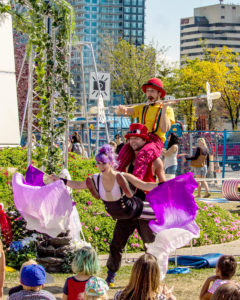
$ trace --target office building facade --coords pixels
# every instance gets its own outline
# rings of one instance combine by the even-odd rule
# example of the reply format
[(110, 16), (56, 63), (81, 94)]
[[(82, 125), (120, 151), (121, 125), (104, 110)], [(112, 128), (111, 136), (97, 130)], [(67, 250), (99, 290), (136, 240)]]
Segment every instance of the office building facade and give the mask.
[(212, 49), (216, 48), (220, 49), (224, 46), (231, 48), (235, 52), (240, 52), (240, 5), (228, 4), (219, 3), (220, 4), (197, 8), (194, 9), (194, 16), (192, 17), (181, 19), (180, 32), (180, 60), (182, 64), (186, 57), (193, 59), (198, 57), (203, 58), (203, 51), (202, 44), (206, 45), (208, 48)]
[[(75, 34), (80, 42), (91, 42), (93, 46), (96, 61), (98, 65), (102, 63), (99, 56), (98, 56), (102, 41), (102, 37), (109, 36), (116, 42), (121, 39), (125, 39), (130, 42), (138, 46), (144, 43), (145, 6), (145, 0), (71, 0), (70, 2), (75, 11)], [(81, 92), (82, 88), (81, 79), (81, 66), (78, 51), (73, 49), (72, 56), (72, 64), (71, 68), (73, 77), (72, 95), (81, 103)], [(85, 46), (83, 50), (83, 55), (86, 91), (88, 94), (89, 86), (89, 75), (91, 71), (94, 71), (92, 58), (90, 49)]]

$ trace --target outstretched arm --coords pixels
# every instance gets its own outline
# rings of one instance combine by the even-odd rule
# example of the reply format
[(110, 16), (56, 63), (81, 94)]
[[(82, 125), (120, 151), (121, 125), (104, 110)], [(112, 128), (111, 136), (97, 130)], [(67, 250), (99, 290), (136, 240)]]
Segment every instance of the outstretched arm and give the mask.
[(130, 116), (134, 114), (134, 109), (131, 107), (127, 107), (123, 105), (119, 105), (115, 111), (115, 113), (119, 115), (123, 115)]
[[(65, 180), (66, 184), (66, 186), (67, 186), (73, 189), (87, 189), (86, 181), (79, 181)], [(55, 181), (60, 180), (60, 177), (59, 177), (54, 174), (50, 175), (49, 174), (50, 179), (52, 182)]]
[(158, 186), (158, 184), (154, 182), (145, 182), (141, 180), (133, 175), (128, 173), (124, 173), (124, 177), (132, 184), (137, 188), (146, 191), (150, 191), (156, 187)]

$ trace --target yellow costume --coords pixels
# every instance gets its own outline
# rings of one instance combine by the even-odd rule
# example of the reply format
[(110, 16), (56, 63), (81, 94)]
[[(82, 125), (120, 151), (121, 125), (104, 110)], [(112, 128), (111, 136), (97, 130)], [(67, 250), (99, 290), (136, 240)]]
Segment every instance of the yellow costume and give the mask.
[[(144, 114), (144, 110), (145, 104), (141, 104), (132, 107), (134, 110), (134, 114), (131, 116), (134, 118), (138, 117), (139, 119), (139, 123), (144, 124), (148, 129), (149, 133), (153, 132), (155, 134), (161, 139), (163, 143), (164, 143), (166, 139), (165, 135), (166, 134), (161, 131), (160, 124), (157, 124), (158, 118), (158, 112), (160, 113), (160, 104), (150, 105), (148, 105), (147, 112), (145, 107), (145, 116)], [(173, 110), (171, 107), (167, 107), (166, 110), (166, 114), (171, 123), (171, 124), (175, 123), (175, 119)], [(155, 126), (157, 125), (156, 131), (154, 131), (154, 126)], [(159, 121), (160, 119), (161, 115), (160, 117), (159, 115)]]

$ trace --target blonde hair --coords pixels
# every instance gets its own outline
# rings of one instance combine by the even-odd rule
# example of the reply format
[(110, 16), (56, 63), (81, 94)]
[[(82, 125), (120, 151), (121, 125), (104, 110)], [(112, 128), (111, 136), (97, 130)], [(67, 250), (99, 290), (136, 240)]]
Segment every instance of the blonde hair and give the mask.
[(22, 285), (24, 290), (32, 291), (36, 292), (40, 291), (43, 287), (43, 285), (35, 286), (36, 287), (27, 286), (21, 283), (21, 285)]
[(127, 286), (121, 294), (119, 299), (124, 300), (147, 299), (155, 299), (160, 290), (160, 272), (157, 260), (153, 255), (146, 253), (138, 258), (138, 260), (134, 263), (131, 274), (129, 282)]
[(107, 294), (106, 294), (99, 296), (91, 296), (84, 294), (84, 300), (108, 300), (109, 299)]
[(21, 270), (22, 272), (23, 267), (30, 265), (37, 265), (37, 262), (35, 260), (31, 259), (27, 261), (22, 264), (20, 270), (19, 275), (21, 275)]
[(199, 138), (196, 140), (198, 141), (196, 142), (202, 144), (208, 151), (208, 147), (204, 138)]

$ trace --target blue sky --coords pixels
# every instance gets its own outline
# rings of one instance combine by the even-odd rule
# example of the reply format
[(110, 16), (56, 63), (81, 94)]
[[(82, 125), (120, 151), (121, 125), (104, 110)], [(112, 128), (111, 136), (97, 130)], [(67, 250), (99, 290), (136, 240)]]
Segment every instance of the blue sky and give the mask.
[[(179, 61), (179, 57), (180, 53), (179, 49), (180, 41), (180, 18), (190, 17), (194, 15), (194, 8), (204, 6), (219, 4), (219, 0), (146, 0), (146, 10), (145, 39), (145, 43), (148, 43), (152, 41), (156, 44), (157, 43), (159, 47), (163, 46), (170, 47), (167, 53), (168, 61)], [(233, 0), (229, 1), (225, 0), (223, 4), (240, 4), (240, 0)]]

